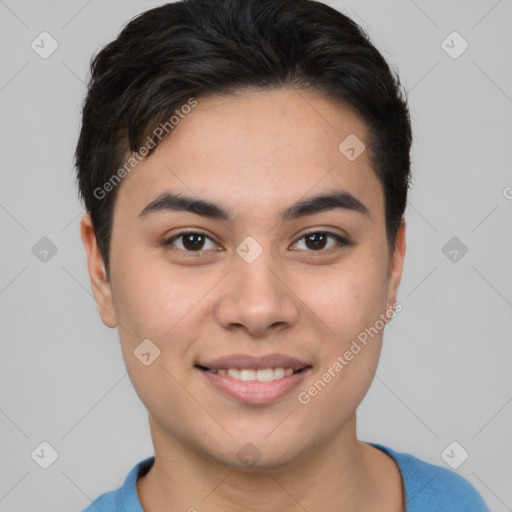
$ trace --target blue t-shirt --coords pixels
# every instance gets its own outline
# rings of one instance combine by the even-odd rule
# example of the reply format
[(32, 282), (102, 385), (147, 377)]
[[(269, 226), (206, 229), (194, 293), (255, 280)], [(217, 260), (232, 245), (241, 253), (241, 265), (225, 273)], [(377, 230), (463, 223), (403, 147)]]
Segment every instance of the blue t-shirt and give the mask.
[[(475, 488), (466, 480), (455, 472), (439, 466), (429, 464), (409, 454), (395, 452), (391, 449), (378, 444), (368, 443), (393, 457), (401, 472), (407, 512), (490, 512)], [(130, 471), (123, 484), (119, 489), (101, 495), (82, 512), (144, 512), (137, 494), (136, 485), (136, 480), (148, 472), (154, 461), (154, 455), (140, 462)]]

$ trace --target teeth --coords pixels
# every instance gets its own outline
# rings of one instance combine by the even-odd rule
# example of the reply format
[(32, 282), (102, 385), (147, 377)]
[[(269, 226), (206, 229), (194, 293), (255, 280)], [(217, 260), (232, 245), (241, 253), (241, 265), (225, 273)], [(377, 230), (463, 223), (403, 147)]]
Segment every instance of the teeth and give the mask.
[(234, 368), (224, 369), (210, 369), (211, 372), (221, 375), (227, 375), (235, 380), (248, 381), (268, 382), (282, 378), (293, 374), (293, 368), (288, 368), (279, 367), (277, 368), (270, 368), (254, 370), (255, 369), (238, 369)]
[(242, 380), (240, 379), (241, 375), (241, 371), (237, 369), (231, 369), (231, 368), (227, 370), (227, 374), (232, 378), (238, 380)]
[[(285, 374), (286, 370), (287, 369), (282, 368), (277, 368), (275, 369), (274, 370), (274, 374), (275, 378), (283, 378)], [(293, 372), (293, 370), (292, 369), (288, 369), (288, 370), (292, 370), (292, 374)]]
[(245, 381), (252, 381), (256, 380), (257, 374), (258, 373), (254, 370), (250, 369), (244, 369), (240, 370), (240, 380)]

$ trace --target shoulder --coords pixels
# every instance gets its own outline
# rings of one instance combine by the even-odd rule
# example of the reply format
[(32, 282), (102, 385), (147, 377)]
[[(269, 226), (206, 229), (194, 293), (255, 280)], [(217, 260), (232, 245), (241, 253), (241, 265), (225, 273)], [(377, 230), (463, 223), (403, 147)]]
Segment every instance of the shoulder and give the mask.
[(119, 498), (121, 488), (105, 493), (96, 498), (89, 506), (81, 512), (98, 512), (99, 510), (102, 512), (116, 512), (121, 510), (119, 502)]
[(396, 452), (382, 445), (372, 444), (376, 448), (381, 449), (395, 460), (401, 472), (407, 508), (407, 512), (419, 512), (434, 511), (438, 512), (463, 510), (467, 512), (490, 512), (476, 489), (465, 479), (453, 471), (446, 468), (428, 463), (410, 454)]
[(86, 508), (81, 512), (143, 512), (137, 493), (136, 483), (137, 479), (148, 471), (151, 467), (154, 461), (154, 455), (140, 462), (134, 466), (128, 474), (122, 486), (115, 490), (104, 493), (99, 496)]

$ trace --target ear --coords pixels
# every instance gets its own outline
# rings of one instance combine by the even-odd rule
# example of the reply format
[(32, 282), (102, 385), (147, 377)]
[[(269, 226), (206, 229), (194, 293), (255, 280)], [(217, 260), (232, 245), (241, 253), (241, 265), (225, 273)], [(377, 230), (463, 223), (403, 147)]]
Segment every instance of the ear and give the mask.
[(406, 229), (405, 220), (402, 218), (401, 223), (396, 235), (394, 247), (389, 266), (388, 285), (387, 303), (386, 307), (393, 306), (397, 301), (397, 291), (401, 280), (406, 249), (406, 240), (405, 233)]
[(111, 285), (107, 278), (104, 261), (99, 249), (90, 214), (85, 214), (81, 220), (81, 236), (87, 255), (87, 262), (91, 285), (94, 296), (97, 303), (99, 312), (102, 320), (105, 325), (112, 328), (116, 327), (117, 323), (113, 302)]

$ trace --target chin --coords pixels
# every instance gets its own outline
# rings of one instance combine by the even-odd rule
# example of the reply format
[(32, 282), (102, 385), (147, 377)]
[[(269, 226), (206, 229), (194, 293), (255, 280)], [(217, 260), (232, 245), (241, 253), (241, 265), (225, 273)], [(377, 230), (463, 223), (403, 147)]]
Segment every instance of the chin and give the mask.
[[(294, 436), (276, 436), (272, 441), (268, 437), (268, 431), (258, 436), (254, 435), (243, 439), (238, 438), (234, 440), (230, 439), (226, 446), (222, 446), (222, 452), (211, 452), (211, 445), (207, 447), (210, 457), (219, 463), (238, 471), (247, 472), (258, 472), (282, 470), (293, 467), (296, 467), (297, 459), (301, 455), (298, 451), (298, 443), (291, 442)], [(305, 448), (302, 444), (303, 440), (300, 447)]]

